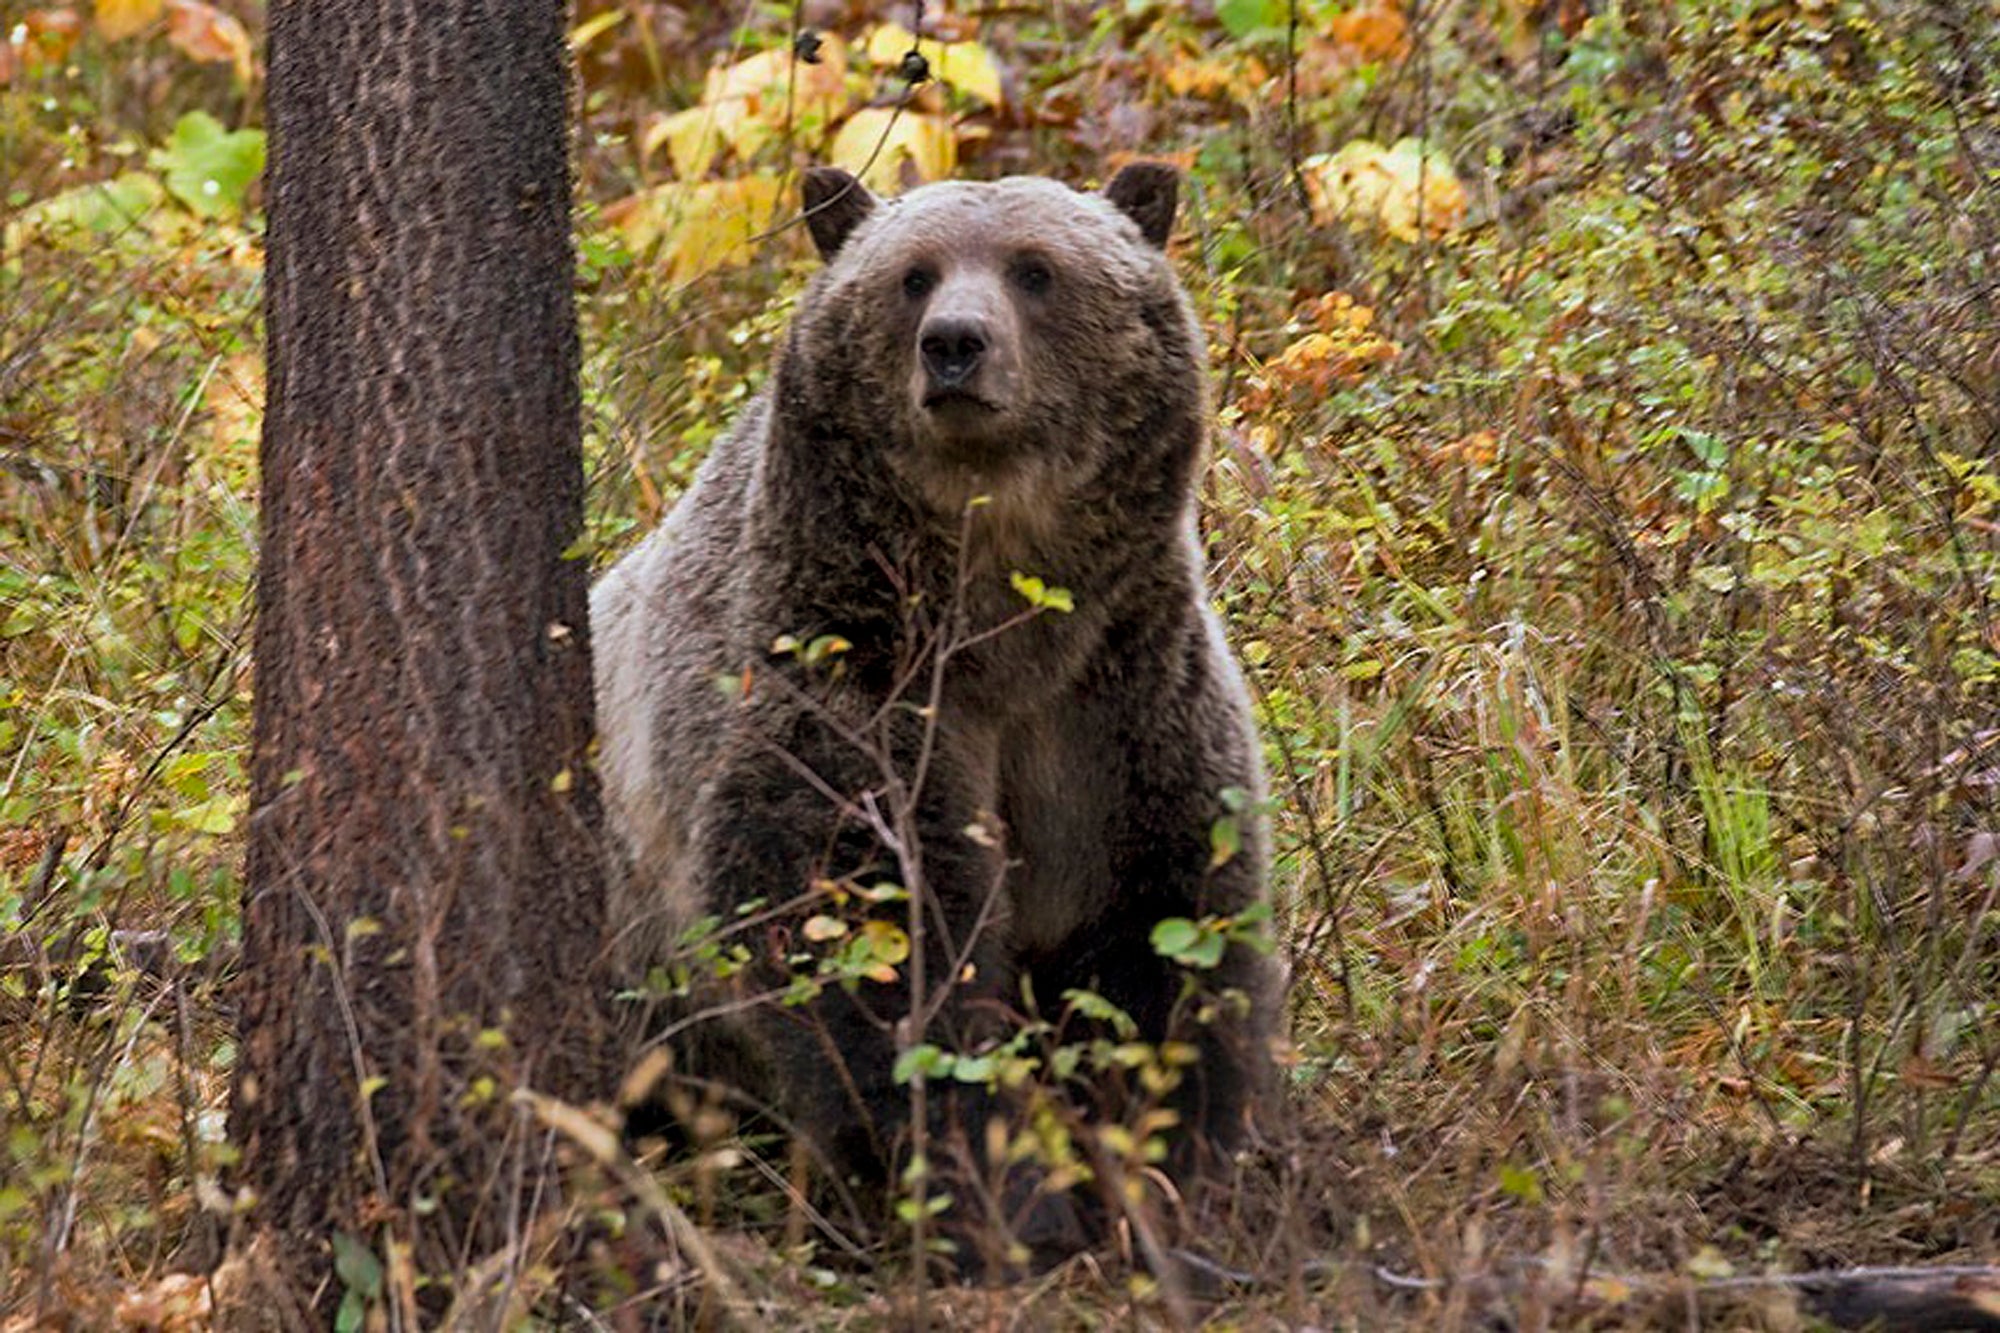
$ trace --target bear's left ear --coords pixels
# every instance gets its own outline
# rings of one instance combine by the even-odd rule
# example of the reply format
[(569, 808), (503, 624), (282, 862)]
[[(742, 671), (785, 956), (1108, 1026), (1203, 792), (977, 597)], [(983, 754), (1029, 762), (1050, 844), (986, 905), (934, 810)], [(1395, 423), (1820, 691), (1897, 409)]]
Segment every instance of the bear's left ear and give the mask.
[(1164, 248), (1171, 233), (1177, 208), (1180, 173), (1174, 166), (1158, 162), (1134, 162), (1120, 169), (1102, 191), (1105, 197), (1136, 222), (1146, 240), (1155, 247)]
[(878, 203), (876, 196), (856, 177), (838, 167), (812, 167), (803, 174), (802, 189), (805, 220), (823, 262), (832, 260), (857, 225), (874, 211)]

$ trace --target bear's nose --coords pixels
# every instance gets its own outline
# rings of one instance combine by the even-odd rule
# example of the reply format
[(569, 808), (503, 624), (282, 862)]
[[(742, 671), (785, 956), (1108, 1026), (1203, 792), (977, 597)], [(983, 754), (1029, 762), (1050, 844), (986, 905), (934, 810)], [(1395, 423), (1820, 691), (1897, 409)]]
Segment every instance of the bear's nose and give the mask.
[(934, 319), (923, 326), (920, 335), (920, 349), (925, 370), (934, 388), (947, 389), (959, 387), (971, 378), (988, 346), (988, 336), (983, 323), (970, 319)]

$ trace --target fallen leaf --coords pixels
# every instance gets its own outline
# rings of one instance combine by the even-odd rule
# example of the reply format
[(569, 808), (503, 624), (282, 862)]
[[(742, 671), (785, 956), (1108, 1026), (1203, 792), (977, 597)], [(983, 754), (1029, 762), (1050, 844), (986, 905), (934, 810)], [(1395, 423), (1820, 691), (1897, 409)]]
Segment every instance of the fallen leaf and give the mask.
[(1959, 1085), (1959, 1079), (1951, 1071), (1922, 1053), (1911, 1053), (1902, 1061), (1899, 1072), (1902, 1081), (1906, 1086), (1922, 1090), (1935, 1091), (1950, 1089)]
[(150, 1333), (188, 1333), (207, 1328), (210, 1322), (209, 1282), (205, 1276), (196, 1274), (171, 1274), (145, 1287), (126, 1293), (117, 1303), (116, 1318), (120, 1327), (146, 1330)]
[(977, 41), (962, 41), (941, 45), (931, 67), (934, 76), (961, 92), (977, 98), (989, 105), (997, 107), (1003, 104), (1004, 96), (1000, 66), (990, 51)]
[(203, 402), (209, 416), (212, 447), (204, 456), (204, 464), (228, 486), (245, 491), (254, 486), (254, 469), (263, 415), (264, 387), (262, 357), (241, 351), (227, 358), (209, 380)]
[(1153, 77), (1174, 96), (1250, 105), (1257, 102), (1270, 79), (1269, 71), (1257, 57), (1237, 53), (1224, 56), (1210, 56), (1180, 51), (1155, 56), (1149, 63)]
[(164, 201), (167, 194), (157, 177), (143, 172), (127, 172), (109, 181), (82, 186), (51, 197), (20, 211), (0, 232), (0, 255), (14, 256), (33, 238), (60, 240), (86, 234), (99, 239), (115, 239), (146, 225)]

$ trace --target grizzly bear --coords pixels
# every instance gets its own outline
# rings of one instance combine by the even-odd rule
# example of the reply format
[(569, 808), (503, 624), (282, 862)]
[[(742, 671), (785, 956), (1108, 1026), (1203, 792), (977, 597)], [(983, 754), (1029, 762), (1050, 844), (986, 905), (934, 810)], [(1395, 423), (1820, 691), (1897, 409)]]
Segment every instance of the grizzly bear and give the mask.
[[(1189, 1167), (1238, 1142), (1266, 1073), (1275, 993), (1268, 962), (1248, 926), (1229, 928), (1219, 961), (1191, 972), (1153, 943), (1163, 918), (1257, 920), (1268, 860), (1260, 754), (1246, 689), (1205, 591), (1194, 503), (1209, 431), (1203, 336), (1165, 254), (1179, 187), (1172, 168), (1139, 163), (1090, 194), (1041, 178), (927, 185), (888, 201), (834, 168), (806, 174), (807, 225), (824, 264), (801, 295), (768, 386), (752, 400), (660, 528), (605, 576), (592, 595), (602, 776), (622, 858), (612, 906), (620, 954), (636, 973), (667, 966), (700, 935), (711, 959), (733, 957), (737, 1001), (718, 1003), (761, 1068), (758, 1093), (850, 1179), (889, 1181), (910, 1130), (911, 1089), (896, 1074), (899, 1052), (921, 1042), (969, 1055), (1031, 1010), (1049, 1018), (1078, 990), (1122, 1008), (1141, 1038), (1195, 1051), (1169, 1101), (1180, 1124), (1173, 1160)], [(999, 1097), (977, 1081), (932, 1080), (927, 1125), (978, 1152)]]

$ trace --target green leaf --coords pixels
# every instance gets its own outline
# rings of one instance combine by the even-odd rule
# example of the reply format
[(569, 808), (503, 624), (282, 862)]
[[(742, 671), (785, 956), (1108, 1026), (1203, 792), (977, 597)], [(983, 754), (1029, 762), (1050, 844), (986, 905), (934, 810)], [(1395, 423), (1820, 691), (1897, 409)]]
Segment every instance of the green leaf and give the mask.
[(974, 1084), (990, 1083), (997, 1073), (997, 1062), (991, 1054), (977, 1057), (963, 1056), (957, 1058), (952, 1072), (955, 1079), (961, 1083)]
[(149, 162), (163, 173), (167, 190), (196, 214), (210, 219), (238, 213), (251, 185), (264, 170), (266, 138), (261, 130), (228, 131), (212, 116), (199, 110), (182, 115), (165, 146), (150, 153)]
[(1499, 1185), (1503, 1193), (1529, 1204), (1538, 1204), (1543, 1201), (1544, 1195), (1539, 1175), (1531, 1169), (1511, 1164), (1503, 1164), (1500, 1169)]
[(1152, 949), (1163, 959), (1169, 959), (1185, 967), (1208, 969), (1222, 963), (1222, 951), (1228, 947), (1228, 938), (1208, 921), (1189, 921), (1184, 917), (1169, 917), (1152, 930)]
[(1152, 945), (1159, 954), (1184, 966), (1201, 969), (1211, 969), (1220, 963), (1227, 944), (1226, 935), (1209, 922), (1197, 922), (1182, 918), (1167, 918), (1156, 924), (1151, 934)]
[(1708, 432), (1682, 427), (1679, 431), (1680, 438), (1686, 443), (1702, 464), (1711, 469), (1721, 468), (1728, 460), (1729, 448), (1725, 441)]
[(1200, 928), (1191, 920), (1176, 917), (1164, 919), (1158, 922), (1151, 933), (1151, 942), (1156, 952), (1167, 958), (1176, 958), (1194, 946), (1200, 935)]
[(907, 1085), (920, 1072), (927, 1078), (941, 1078), (951, 1073), (956, 1062), (951, 1054), (934, 1045), (926, 1043), (911, 1047), (899, 1055), (892, 1069), (892, 1079), (899, 1085)]
[(351, 1297), (358, 1296), (367, 1301), (373, 1301), (381, 1295), (383, 1271), (380, 1261), (364, 1241), (347, 1232), (337, 1230), (332, 1237), (336, 1273)]
[(920, 1215), (927, 1218), (938, 1216), (951, 1206), (952, 1196), (944, 1193), (927, 1196), (920, 1207), (916, 1200), (907, 1198), (898, 1200), (896, 1207), (898, 1219), (906, 1223), (914, 1223)]
[(1209, 868), (1214, 869), (1221, 867), (1233, 859), (1241, 849), (1241, 830), (1238, 820), (1233, 816), (1226, 816), (1215, 821), (1211, 826), (1211, 856)]
[[(1107, 1024), (1122, 1037), (1128, 1037), (1137, 1032), (1136, 1024), (1124, 1010), (1094, 992), (1080, 989), (1072, 989), (1064, 992), (1062, 997), (1065, 1003), (1070, 1006), (1082, 1017)], [(1058, 1056), (1063, 1053), (1059, 1047)]]
[(1284, 26), (1286, 17), (1285, 0), (1219, 0), (1214, 9), (1217, 17), (1231, 37), (1239, 39), (1259, 30)]

